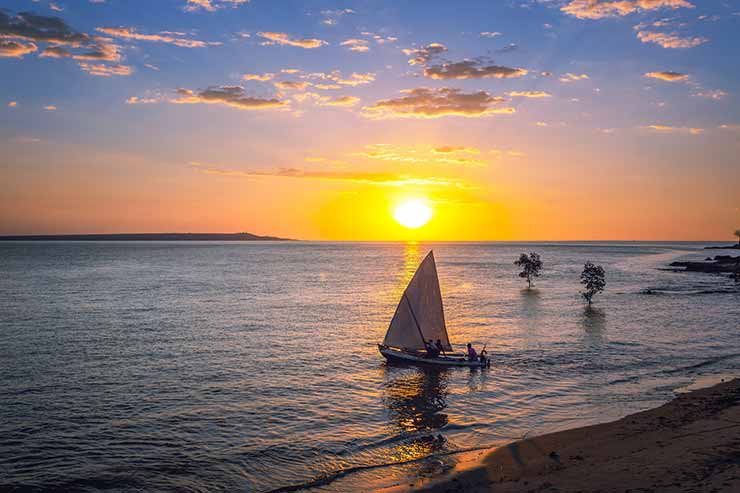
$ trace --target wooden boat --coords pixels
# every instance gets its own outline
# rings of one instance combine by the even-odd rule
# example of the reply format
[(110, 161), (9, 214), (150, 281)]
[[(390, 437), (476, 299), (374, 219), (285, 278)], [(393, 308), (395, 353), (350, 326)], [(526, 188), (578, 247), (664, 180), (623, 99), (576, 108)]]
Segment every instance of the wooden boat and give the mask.
[[(433, 252), (430, 251), (419, 266), (404, 292), (394, 314), (382, 344), (378, 345), (380, 352), (389, 362), (439, 366), (490, 367), (490, 360), (486, 356), (472, 361), (462, 354), (453, 354), (446, 327), (440, 287)], [(440, 340), (444, 353), (435, 357), (427, 352), (425, 341), (435, 341)]]

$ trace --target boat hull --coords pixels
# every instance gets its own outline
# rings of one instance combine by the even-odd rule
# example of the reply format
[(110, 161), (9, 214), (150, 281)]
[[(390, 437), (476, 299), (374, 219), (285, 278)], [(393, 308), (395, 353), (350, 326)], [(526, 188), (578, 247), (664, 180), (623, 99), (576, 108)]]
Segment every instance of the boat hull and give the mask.
[(442, 356), (431, 358), (420, 355), (411, 354), (400, 350), (381, 345), (379, 345), (379, 351), (389, 362), (411, 364), (427, 366), (446, 367), (465, 367), (482, 368), (490, 366), (490, 361), (487, 357), (485, 361), (471, 361), (461, 356)]

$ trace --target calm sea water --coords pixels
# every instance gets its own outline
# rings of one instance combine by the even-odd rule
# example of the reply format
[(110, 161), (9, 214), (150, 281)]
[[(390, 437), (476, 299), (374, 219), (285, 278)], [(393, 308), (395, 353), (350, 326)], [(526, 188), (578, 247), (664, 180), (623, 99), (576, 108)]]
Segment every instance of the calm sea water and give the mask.
[[(525, 436), (611, 419), (670, 400), (675, 390), (706, 374), (734, 375), (740, 368), (740, 294), (729, 279), (722, 276), (666, 272), (658, 269), (676, 258), (705, 258), (701, 244), (517, 244), (143, 243), (0, 243), (0, 488), (232, 491), (264, 492), (294, 486), (323, 491), (342, 491), (392, 484), (410, 474), (429, 473), (455, 460), (448, 452), (507, 442)], [(388, 366), (376, 350), (407, 281), (430, 247), (435, 251), (452, 344), (486, 344), (494, 362), (491, 370), (465, 369), (432, 370)], [(589, 311), (578, 298), (580, 269), (586, 259), (605, 265), (608, 286)], [(512, 263), (520, 252), (539, 251), (546, 267), (534, 290), (527, 292)]]

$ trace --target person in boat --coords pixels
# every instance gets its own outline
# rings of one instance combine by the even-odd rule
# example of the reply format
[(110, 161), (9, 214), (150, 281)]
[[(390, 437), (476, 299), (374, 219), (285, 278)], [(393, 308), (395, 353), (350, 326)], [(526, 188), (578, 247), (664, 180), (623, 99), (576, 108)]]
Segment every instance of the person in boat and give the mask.
[(471, 343), (467, 343), (467, 353), (469, 361), (477, 361), (478, 359), (478, 355), (475, 349), (473, 348)]
[(425, 347), (427, 352), (427, 356), (431, 358), (435, 358), (439, 356), (439, 351), (431, 339), (429, 341), (425, 343)]
[(437, 339), (435, 343), (435, 346), (439, 354), (445, 355), (444, 347), (442, 344), (440, 339)]

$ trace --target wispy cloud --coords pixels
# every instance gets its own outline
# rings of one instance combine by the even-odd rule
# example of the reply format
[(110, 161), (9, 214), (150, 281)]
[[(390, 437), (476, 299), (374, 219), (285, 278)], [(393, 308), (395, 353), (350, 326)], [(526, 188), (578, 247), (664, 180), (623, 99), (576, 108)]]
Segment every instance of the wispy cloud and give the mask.
[(201, 11), (213, 12), (220, 8), (227, 6), (231, 6), (236, 7), (243, 4), (249, 3), (250, 0), (187, 0), (184, 10), (188, 12), (194, 12)]
[(79, 65), (81, 69), (91, 75), (104, 77), (119, 76), (130, 76), (133, 72), (132, 67), (119, 64), (111, 65), (91, 63), (81, 62)]
[(396, 98), (381, 100), (370, 106), (363, 108), (363, 116), (375, 119), (400, 118), (436, 118), (448, 116), (479, 117), (495, 114), (510, 114), (515, 112), (514, 108), (499, 106), (507, 100), (497, 96), (493, 96), (485, 91), (465, 93), (459, 89), (445, 88), (436, 89), (421, 87), (401, 91), (402, 95)]
[(638, 30), (636, 35), (639, 40), (644, 43), (653, 43), (668, 49), (681, 49), (692, 48), (708, 42), (707, 38), (696, 36), (682, 36), (677, 33), (667, 33), (643, 30)]
[(683, 134), (698, 135), (704, 132), (704, 128), (688, 127), (679, 127), (660, 124), (653, 124), (642, 127), (647, 130), (657, 133), (676, 134)]
[(156, 42), (160, 42), (186, 48), (200, 48), (212, 45), (220, 45), (220, 42), (211, 42), (189, 39), (184, 37), (184, 33), (166, 31), (155, 34), (149, 34), (139, 33), (134, 27), (124, 27), (97, 27), (97, 31), (110, 36), (133, 40)]
[(249, 178), (273, 178), (302, 179), (326, 181), (347, 182), (383, 186), (399, 187), (412, 185), (421, 186), (445, 187), (452, 186), (463, 189), (464, 185), (460, 180), (445, 177), (425, 176), (416, 176), (408, 174), (402, 174), (382, 172), (363, 172), (336, 170), (312, 170), (293, 167), (250, 171), (228, 169), (192, 162), (191, 165), (201, 172), (208, 174)]
[(537, 98), (547, 98), (552, 97), (552, 94), (544, 91), (513, 91), (506, 94), (511, 97)]
[(352, 9), (348, 8), (342, 9), (333, 9), (325, 10), (321, 11), (321, 15), (325, 18), (321, 21), (324, 25), (332, 26), (336, 25), (341, 17), (349, 14), (353, 14), (356, 12)]
[(346, 46), (350, 51), (361, 52), (366, 52), (370, 50), (368, 45), (369, 41), (365, 39), (356, 38), (353, 38), (342, 41), (339, 46)]
[(625, 16), (638, 11), (656, 10), (665, 8), (669, 9), (688, 8), (694, 8), (694, 5), (685, 0), (572, 0), (560, 8), (566, 14), (582, 19), (601, 19), (607, 17), (612, 17)]
[(258, 32), (257, 35), (269, 41), (261, 43), (264, 45), (271, 45), (275, 44), (299, 47), (306, 49), (314, 49), (328, 44), (326, 41), (314, 38), (307, 38), (303, 39), (299, 38), (291, 38), (289, 34), (280, 32)]
[(720, 100), (727, 96), (727, 94), (725, 91), (717, 89), (712, 90), (708, 90), (700, 90), (696, 92), (692, 93), (692, 96), (699, 97), (716, 100)]
[(243, 74), (242, 79), (246, 81), (259, 81), (263, 82), (268, 81), (274, 79), (275, 75), (274, 73), (267, 73), (263, 74)]
[(644, 74), (645, 77), (658, 79), (669, 82), (684, 81), (688, 80), (689, 77), (688, 74), (670, 71), (658, 71), (656, 72), (649, 72)]
[(492, 38), (502, 36), (502, 34), (501, 32), (497, 32), (485, 31), (486, 32), (481, 32), (480, 35), (481, 37)]
[(582, 74), (566, 73), (559, 78), (560, 81), (566, 83), (574, 82), (584, 80), (588, 80), (590, 77), (586, 74)]

